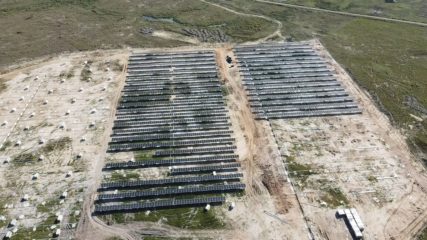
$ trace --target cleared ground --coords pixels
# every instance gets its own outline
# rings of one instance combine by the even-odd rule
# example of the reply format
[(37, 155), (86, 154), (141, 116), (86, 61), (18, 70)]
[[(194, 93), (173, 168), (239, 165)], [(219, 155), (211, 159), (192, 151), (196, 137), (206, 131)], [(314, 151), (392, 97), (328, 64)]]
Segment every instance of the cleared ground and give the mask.
[[(427, 83), (425, 77), (427, 73), (427, 59), (425, 49), (427, 49), (427, 28), (401, 24), (355, 18), (325, 13), (294, 9), (252, 1), (233, 0), (228, 1), (212, 0), (216, 2), (239, 11), (265, 15), (283, 22), (282, 35), (291, 40), (306, 40), (314, 37), (319, 39), (325, 46), (331, 54), (344, 68), (360, 86), (367, 90), (374, 100), (376, 104), (391, 120), (393, 125), (401, 128), (410, 146), (412, 152), (418, 155), (418, 159), (426, 163), (427, 139), (427, 127), (425, 118), (427, 105), (426, 93)], [(408, 97), (417, 99), (415, 104), (407, 104)]]
[[(361, 86), (367, 89), (382, 111), (387, 113), (394, 125), (403, 128), (398, 131), (390, 126), (387, 120), (383, 121), (384, 115), (372, 114), (368, 116), (364, 115), (355, 120), (336, 118), (325, 120), (312, 120), (314, 128), (310, 134), (305, 133), (308, 124), (304, 121), (295, 121), (290, 123), (282, 123), (286, 130), (295, 130), (295, 139), (283, 138), (288, 142), (307, 150), (307, 154), (288, 159), (288, 164), (294, 159), (293, 167), (297, 170), (317, 169), (323, 164), (316, 159), (317, 148), (322, 149), (320, 158), (326, 160), (339, 153), (344, 158), (351, 159), (351, 155), (361, 155), (364, 160), (372, 162), (373, 166), (356, 162), (350, 166), (352, 178), (346, 182), (353, 187), (345, 187), (343, 183), (345, 179), (337, 184), (333, 183), (326, 178), (327, 186), (338, 187), (340, 191), (326, 189), (322, 192), (308, 190), (303, 196), (314, 212), (319, 211), (322, 216), (332, 216), (333, 211), (326, 208), (317, 208), (322, 201), (332, 206), (348, 201), (348, 204), (362, 205), (357, 200), (373, 208), (376, 213), (381, 212), (382, 206), (386, 209), (401, 207), (411, 214), (403, 213), (399, 211), (383, 213), (391, 217), (390, 220), (379, 220), (385, 227), (381, 234), (385, 236), (394, 236), (398, 239), (413, 235), (413, 229), (418, 229), (421, 222), (414, 218), (407, 231), (401, 232), (401, 228), (391, 229), (391, 227), (399, 224), (394, 222), (401, 217), (405, 222), (410, 220), (417, 202), (410, 195), (401, 195), (411, 190), (401, 184), (416, 181), (413, 188), (416, 196), (422, 196), (421, 188), (425, 186), (424, 179), (417, 174), (421, 171), (415, 159), (407, 160), (409, 154), (404, 141), (416, 144), (412, 152), (425, 150), (427, 145), (426, 128), (426, 120), (418, 120), (424, 114), (412, 106), (405, 104), (406, 96), (414, 97), (422, 108), (427, 106), (425, 77), (427, 62), (425, 50), (427, 46), (427, 32), (425, 28), (367, 20), (360, 20), (353, 18), (291, 9), (248, 1), (235, 0), (233, 1), (214, 1), (238, 11), (265, 15), (280, 20), (283, 24), (282, 33), (290, 40), (308, 39), (314, 37), (319, 38), (333, 55), (345, 68)], [(194, 1), (180, 1), (175, 5), (159, 4), (157, 9), (154, 5), (159, 1), (131, 1), (118, 5), (112, 2), (100, 1), (36, 1), (19, 0), (21, 1), (1, 1), (0, 6), (0, 18), (3, 24), (3, 33), (0, 37), (0, 52), (4, 53), (0, 58), (0, 65), (5, 66), (23, 58), (29, 59), (58, 52), (102, 48), (113, 48), (127, 46), (149, 47), (154, 46), (176, 46), (201, 41), (195, 36), (180, 37), (185, 33), (181, 31), (184, 27), (205, 28), (216, 27), (233, 37), (233, 41), (255, 40), (265, 36), (276, 30), (271, 22), (258, 19), (236, 17), (229, 21), (230, 13), (202, 5), (192, 4)], [(350, 127), (355, 131), (358, 139), (371, 142), (376, 145), (373, 149), (358, 150), (352, 153), (337, 151), (333, 151), (341, 145), (330, 144), (326, 145), (332, 152), (323, 152), (326, 143), (318, 138), (312, 139), (312, 134), (321, 134), (320, 138), (330, 137), (339, 141), (352, 136), (353, 132)], [(258, 208), (270, 210), (273, 215), (279, 210), (280, 199), (273, 201), (263, 187), (255, 187), (256, 191), (270, 199), (268, 204), (257, 202), (257, 205), (249, 205), (251, 211)], [(247, 161), (249, 182), (253, 182), (249, 176), (271, 175), (267, 166), (262, 166), (263, 161)], [(262, 233), (268, 234), (272, 237), (281, 236), (279, 232), (260, 230), (256, 220), (251, 220), (238, 227), (242, 232), (249, 228), (257, 234)], [(9, 75), (1, 75), (0, 91), (9, 92), (9, 97), (16, 90), (14, 86), (21, 83), (11, 81)], [(302, 191), (311, 184), (313, 189), (318, 183), (309, 183), (318, 181), (331, 174), (317, 173), (308, 175), (307, 186), (302, 185)], [(160, 229), (161, 235), (180, 236), (194, 236), (193, 233), (171, 229)], [(268, 227), (271, 222), (277, 222), (278, 226), (273, 224), (276, 230), (288, 225), (265, 213), (265, 218), (271, 218), (270, 222), (266, 221), (263, 227)], [(345, 236), (343, 223), (330, 219), (337, 227), (336, 236)], [(94, 234), (126, 234), (119, 229), (111, 228), (109, 232), (104, 228)], [(292, 226), (302, 226), (303, 223), (298, 221), (290, 225), (289, 232), (296, 231), (292, 234), (305, 234), (303, 230), (295, 229)], [(241, 110), (240, 104), (231, 107), (236, 112), (241, 112), (243, 121), (251, 116)], [(242, 134), (250, 146), (265, 144), (248, 139), (248, 134)], [(368, 212), (362, 210), (362, 215), (370, 222), (377, 220)], [(200, 16), (210, 16), (206, 12), (214, 14), (222, 13), (223, 18), (201, 18)], [(156, 228), (156, 224), (144, 224), (137, 225), (146, 230)], [(374, 137), (357, 132), (360, 124), (363, 129), (370, 131)], [(32, 151), (41, 148), (35, 143), (39, 140), (34, 136), (31, 147)], [(335, 136), (326, 130), (331, 124), (338, 130)], [(31, 177), (34, 171), (26, 170), (29, 174), (21, 174), (26, 182), (32, 182), (26, 177)], [(248, 122), (243, 124), (244, 130), (246, 125), (262, 129), (264, 128), (258, 124)], [(139, 32), (147, 28), (153, 28), (153, 36)], [(401, 192), (392, 189), (388, 195), (390, 182), (395, 183)], [(318, 232), (323, 231), (326, 224), (323, 220), (319, 220)], [(397, 139), (399, 154), (395, 153), (391, 147)], [(86, 58), (79, 61), (75, 75), (80, 74), (82, 69), (80, 65)], [(360, 144), (344, 142), (344, 147), (353, 148)], [(54, 196), (61, 193), (64, 186), (55, 187)], [(69, 74), (69, 65), (57, 73), (58, 77), (63, 70), (65, 75)], [(208, 236), (217, 232), (202, 231), (199, 236)], [(351, 9), (353, 5), (346, 5), (350, 1), (346, 1), (340, 9)], [(322, 166), (320, 170), (335, 171), (331, 166)], [(311, 145), (306, 147), (308, 139), (312, 140), (315, 150), (311, 151)], [(388, 129), (396, 136), (391, 140), (384, 137), (389, 135)], [(342, 179), (343, 172), (334, 174), (334, 179)], [(47, 68), (39, 72), (40, 76), (53, 70)], [(307, 177), (300, 174), (295, 177), (296, 182)], [(222, 24), (227, 19), (229, 26), (217, 25), (220, 19)], [(13, 201), (18, 203), (21, 193), (14, 196)], [(19, 98), (15, 96), (16, 107), (19, 113)], [(256, 139), (262, 130), (251, 132)], [(368, 189), (365, 194), (354, 194), (361, 191), (359, 188)], [(6, 151), (13, 149), (13, 142), (9, 142)], [(43, 216), (42, 220), (54, 214), (55, 210)], [(297, 211), (290, 215), (293, 219), (301, 213)], [(7, 104), (4, 110), (8, 115), (11, 108)], [(73, 145), (80, 138), (71, 136)], [(71, 157), (71, 151), (67, 146), (64, 151)], [(365, 170), (361, 173), (353, 173), (360, 167)], [(67, 165), (69, 160), (53, 163)], [(339, 166), (346, 170), (346, 163), (341, 162)], [(384, 156), (379, 157), (374, 154), (379, 150)], [(57, 101), (58, 97), (54, 97), (48, 104)], [(248, 32), (240, 32), (242, 28), (251, 30)], [(49, 133), (54, 126), (46, 126)], [(19, 69), (14, 73), (19, 73), (27, 71)], [(19, 151), (13, 151), (10, 155), (16, 155)], [(145, 18), (141, 15), (147, 15), (154, 18)], [(251, 159), (262, 159), (259, 155)], [(65, 171), (57, 175), (62, 178)], [(26, 183), (23, 189), (30, 189)], [(224, 231), (224, 238), (230, 235)], [(259, 178), (256, 182), (255, 186), (260, 184)], [(150, 12), (145, 9), (151, 9), (157, 12)], [(14, 123), (11, 118), (8, 126)], [(422, 6), (413, 8), (423, 10)], [(17, 175), (10, 178), (18, 180)], [(248, 216), (241, 214), (240, 219)], [(368, 108), (376, 111), (372, 105)], [(405, 136), (397, 135), (399, 131)], [(406, 13), (398, 13), (403, 15), (410, 16)], [(75, 88), (82, 84), (79, 81)], [(276, 129), (275, 133), (284, 130)], [(55, 133), (58, 139), (62, 136)], [(374, 175), (378, 169), (380, 174)], [(263, 219), (260, 214), (256, 218)], [(386, 202), (392, 198), (393, 202)], [(98, 149), (97, 152), (106, 152)], [(11, 188), (15, 189), (14, 182)], [(253, 198), (254, 202), (259, 196)], [(359, 4), (369, 3), (364, 1)], [(39, 98), (39, 103), (44, 102)], [(336, 1), (330, 1), (333, 5)], [(184, 17), (189, 15), (191, 19)], [(233, 21), (239, 18), (239, 22)], [(173, 21), (169, 20), (172, 15)], [(373, 125), (368, 124), (371, 120)], [(238, 121), (235, 125), (240, 126)], [(424, 2), (413, 2), (416, 4)]]
[[(5, 228), (13, 219), (18, 219), (17, 230), (14, 239), (40, 239), (52, 237), (56, 229), (61, 229), (63, 236), (73, 236), (83, 211), (83, 203), (90, 189), (98, 180), (91, 173), (98, 162), (102, 161), (106, 146), (104, 142), (107, 137), (106, 130), (111, 131), (110, 120), (112, 107), (116, 102), (115, 97), (123, 74), (122, 69), (127, 53), (108, 51), (65, 55), (41, 62), (37, 62), (20, 69), (0, 76), (6, 80), (6, 90), (1, 93), (1, 106), (0, 113), (2, 125), (0, 129), (1, 159), (0, 171), (1, 183), (1, 209), (0, 214), (3, 218), (0, 222), (1, 229), (0, 236), (15, 227)], [(56, 222), (57, 215), (63, 215), (64, 219), (60, 223)], [(65, 191), (67, 196), (62, 196)]]
[(310, 223), (319, 239), (346, 239), (350, 237), (347, 229), (343, 221), (335, 218), (335, 210), (339, 207), (351, 206), (356, 208), (367, 226), (364, 232), (366, 239), (378, 238), (383, 239), (391, 238), (400, 239), (411, 239), (423, 224), (427, 215), (427, 209), (421, 200), (426, 198), (427, 192), (424, 187), (427, 183), (427, 175), (421, 164), (415, 162), (403, 137), (398, 130), (392, 127), (389, 121), (375, 106), (373, 102), (327, 54), (321, 46), (315, 43), (320, 52), (327, 58), (338, 79), (343, 83), (362, 109), (363, 114), (351, 116), (272, 121), (273, 130), (293, 182), (297, 188), (297, 192)]

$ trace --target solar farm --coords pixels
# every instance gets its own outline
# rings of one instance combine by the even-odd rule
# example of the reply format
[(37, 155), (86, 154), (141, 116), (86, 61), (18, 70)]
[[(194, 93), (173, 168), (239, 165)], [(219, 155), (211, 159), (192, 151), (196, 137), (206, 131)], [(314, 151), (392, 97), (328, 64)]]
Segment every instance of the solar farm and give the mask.
[(199, 206), (208, 207), (212, 205), (223, 204), (227, 199), (222, 194), (244, 191), (245, 187), (239, 180), (244, 176), (239, 172), (240, 164), (236, 162), (235, 145), (225, 104), (216, 66), (214, 52), (210, 51), (201, 51), (197, 52), (153, 53), (134, 54), (129, 58), (128, 75), (117, 110), (112, 134), (108, 149), (111, 154), (123, 152), (149, 152), (148, 159), (116, 163), (107, 163), (102, 171), (119, 171), (123, 169), (154, 168), (164, 168), (168, 171), (166, 178), (128, 181), (104, 181), (98, 189), (99, 193), (94, 213), (101, 214), (116, 212), (140, 211), (189, 206)]
[(340, 115), (357, 114), (361, 113), (356, 104), (344, 89), (339, 82), (335, 79), (323, 60), (308, 44), (294, 43), (287, 43), (285, 44), (266, 44), (254, 46), (237, 46), (235, 50), (239, 64), (240, 69), (245, 87), (248, 92), (250, 103), (254, 113), (258, 119), (273, 119)]
[(371, 97), (359, 87), (317, 40), (303, 42), (277, 42), (168, 49), (139, 49), (62, 55), (0, 76), (11, 83), (1, 95), (2, 102), (0, 135), (4, 141), (0, 149), (0, 178), (2, 182), (0, 198), (0, 238), (19, 239), (241, 239), (383, 239), (391, 236), (401, 240), (424, 216), (420, 210), (427, 194), (415, 181), (423, 181), (422, 171), (413, 162), (404, 137), (375, 106)]

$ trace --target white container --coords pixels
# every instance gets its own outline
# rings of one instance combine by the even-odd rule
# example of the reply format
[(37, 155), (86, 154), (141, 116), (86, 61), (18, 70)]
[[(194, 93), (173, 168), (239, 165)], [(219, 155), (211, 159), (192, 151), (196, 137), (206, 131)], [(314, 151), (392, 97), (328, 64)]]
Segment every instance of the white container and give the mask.
[(9, 226), (13, 227), (17, 225), (17, 220), (16, 219), (12, 219), (10, 223), (9, 222)]
[(61, 223), (63, 219), (63, 215), (61, 214), (59, 214), (56, 219), (56, 222)]
[(29, 199), (29, 195), (27, 194), (25, 194), (22, 199), (22, 201), (28, 201)]
[(65, 191), (61, 194), (61, 198), (66, 198), (68, 195), (67, 191)]
[(351, 228), (352, 232), (353, 232), (356, 239), (362, 239), (363, 237), (362, 233), (361, 232), (354, 219), (349, 219), (349, 224)]
[(204, 209), (207, 211), (209, 211), (211, 207), (211, 205), (209, 204), (207, 204)]
[(344, 209), (338, 209), (336, 213), (337, 215), (337, 216), (341, 217), (345, 215), (345, 213)]
[(363, 231), (365, 227), (361, 219), (359, 214), (358, 213), (355, 208), (351, 208), (350, 211), (351, 212), (356, 223), (358, 227), (361, 231)]

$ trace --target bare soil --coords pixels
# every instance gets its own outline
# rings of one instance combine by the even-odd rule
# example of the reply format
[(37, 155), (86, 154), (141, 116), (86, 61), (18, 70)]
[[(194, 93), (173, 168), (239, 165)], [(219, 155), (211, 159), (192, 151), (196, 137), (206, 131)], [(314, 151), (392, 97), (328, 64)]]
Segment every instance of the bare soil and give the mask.
[[(0, 152), (1, 197), (14, 206), (0, 213), (7, 217), (7, 222), (25, 213), (25, 219), (19, 221), (20, 229), (29, 228), (42, 222), (59, 211), (70, 217), (75, 209), (82, 210), (77, 232), (67, 233), (79, 239), (106, 239), (117, 234), (125, 239), (141, 239), (145, 235), (194, 238), (213, 237), (217, 239), (304, 239), (309, 237), (308, 226), (314, 232), (316, 239), (350, 239), (349, 233), (343, 221), (335, 218), (335, 212), (338, 207), (356, 207), (366, 225), (365, 239), (410, 239), (422, 227), (427, 216), (427, 206), (424, 202), (427, 196), (427, 179), (425, 170), (412, 156), (401, 132), (393, 127), (385, 115), (379, 111), (368, 94), (357, 86), (348, 75), (330, 56), (317, 40), (309, 42), (326, 60), (338, 79), (363, 110), (362, 115), (267, 121), (255, 121), (235, 61), (232, 68), (225, 60), (227, 55), (235, 59), (231, 46), (208, 44), (199, 48), (190, 47), (173, 49), (173, 51), (216, 48), (218, 69), (227, 94), (226, 98), (240, 162), (247, 187), (245, 195), (227, 198), (236, 203), (236, 208), (229, 212), (226, 206), (218, 207), (229, 227), (222, 230), (202, 230), (194, 231), (178, 229), (162, 223), (137, 222), (124, 225), (117, 224), (109, 226), (91, 214), (97, 187), (102, 179), (111, 176), (100, 173), (105, 161), (127, 161), (134, 156), (128, 153), (110, 155), (105, 153), (114, 118), (115, 109), (125, 78), (126, 59), (129, 53), (125, 51), (102, 51), (63, 55), (38, 60), (14, 67), (0, 76), (6, 83), (6, 90), (0, 94), (0, 123), (8, 122), (0, 127), (0, 143), (8, 143), (6, 148)], [(13, 162), (16, 155), (31, 154), (38, 158), (41, 150), (51, 140), (57, 140), (69, 137), (71, 142), (60, 148), (47, 152), (43, 161)], [(325, 202), (327, 191), (332, 188), (340, 190), (348, 203), (346, 206), (337, 206)], [(287, 173), (284, 166), (292, 161), (310, 168), (309, 174), (295, 172)], [(166, 173), (161, 169), (137, 170), (142, 178), (158, 178)], [(83, 81), (80, 75), (85, 61), (90, 61), (90, 81)], [(107, 68), (116, 59), (123, 65), (123, 71), (115, 71)], [(58, 199), (58, 203), (47, 205), (49, 211), (41, 212), (40, 205), (53, 199)], [(60, 203), (59, 195), (67, 189), (70, 196)], [(19, 201), (24, 194), (30, 194), (30, 200), (25, 203)], [(30, 180), (33, 173), (40, 173), (38, 180)], [(73, 171), (72, 177), (64, 177), (68, 171)], [(154, 49), (135, 49), (134, 51), (151, 51)], [(6, 164), (2, 162), (9, 158), (13, 161)], [(156, 49), (156, 51), (171, 51), (171, 49)], [(39, 144), (41, 137), (46, 143)], [(88, 126), (94, 121), (95, 127)]]

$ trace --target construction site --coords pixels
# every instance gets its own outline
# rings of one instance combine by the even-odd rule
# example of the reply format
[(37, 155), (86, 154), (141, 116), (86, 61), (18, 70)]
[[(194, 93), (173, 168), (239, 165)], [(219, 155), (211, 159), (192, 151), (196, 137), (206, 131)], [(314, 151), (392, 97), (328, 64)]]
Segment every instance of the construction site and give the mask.
[(6, 80), (6, 87), (0, 94), (0, 239), (338, 239), (411, 239), (423, 226), (427, 217), (427, 174), (422, 164), (414, 160), (403, 135), (378, 108), (369, 94), (358, 86), (349, 75), (330, 55), (318, 40), (299, 42), (272, 42), (234, 45), (226, 44), (173, 48), (113, 50), (61, 54), (57, 56), (38, 59), (14, 66), (0, 76)]

